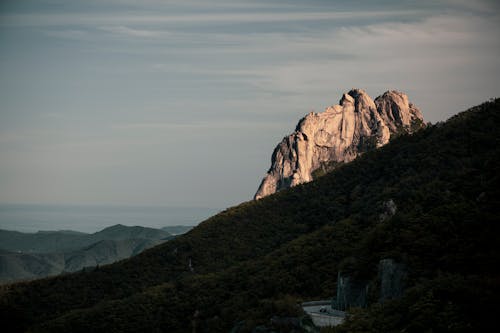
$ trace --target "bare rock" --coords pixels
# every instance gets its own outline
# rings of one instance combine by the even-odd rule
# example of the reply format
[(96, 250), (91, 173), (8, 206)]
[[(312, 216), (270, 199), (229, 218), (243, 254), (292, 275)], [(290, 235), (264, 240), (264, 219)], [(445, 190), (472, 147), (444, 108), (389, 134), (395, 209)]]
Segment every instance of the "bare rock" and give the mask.
[(403, 294), (405, 287), (407, 276), (407, 270), (404, 264), (396, 263), (394, 259), (386, 259), (380, 260), (378, 267), (378, 278), (380, 282), (380, 289), (379, 302), (382, 303), (387, 300), (400, 298)]
[(391, 199), (390, 199), (382, 203), (382, 211), (379, 215), (379, 222), (383, 222), (395, 215), (397, 211), (397, 206), (393, 200)]
[(272, 155), (272, 165), (255, 195), (254, 199), (259, 199), (283, 189), (313, 180), (315, 173), (319, 170), (319, 174), (330, 171), (340, 164), (351, 161), (364, 152), (377, 148), (388, 143), (392, 135), (413, 132), (424, 126), (423, 118), (419, 110), (409, 102), (406, 95), (397, 91), (388, 91), (374, 100), (362, 89), (353, 89), (343, 95), (338, 105), (329, 106), (324, 112), (318, 113), (311, 112), (299, 121), (294, 133), (284, 138), (274, 151)]

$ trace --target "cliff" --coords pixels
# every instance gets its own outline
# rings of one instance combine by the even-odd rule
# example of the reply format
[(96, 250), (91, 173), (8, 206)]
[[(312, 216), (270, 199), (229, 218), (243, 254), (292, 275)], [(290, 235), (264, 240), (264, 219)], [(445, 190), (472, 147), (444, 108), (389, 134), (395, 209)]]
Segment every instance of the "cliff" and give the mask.
[(314, 176), (330, 171), (340, 164), (351, 161), (364, 152), (377, 148), (388, 143), (391, 136), (403, 133), (412, 133), (425, 125), (421, 112), (410, 102), (405, 94), (397, 91), (388, 91), (374, 100), (364, 91), (360, 89), (353, 89), (343, 95), (338, 105), (331, 106), (321, 113), (310, 113), (300, 120), (294, 133), (284, 138), (275, 149), (272, 155), (272, 164), (254, 197), (257, 200), (280, 190), (313, 180)]

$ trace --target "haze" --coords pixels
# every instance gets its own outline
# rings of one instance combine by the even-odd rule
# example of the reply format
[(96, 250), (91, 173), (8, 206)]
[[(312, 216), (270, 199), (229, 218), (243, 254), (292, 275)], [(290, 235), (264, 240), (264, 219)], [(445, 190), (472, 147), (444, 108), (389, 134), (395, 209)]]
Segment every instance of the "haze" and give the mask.
[(370, 1), (200, 1), (1, 1), (0, 6), (0, 202), (58, 204), (100, 204), (226, 207), (251, 199), (270, 164), (272, 150), (282, 137), (292, 132), (298, 119), (311, 110), (320, 111), (337, 102), (343, 92), (353, 87), (363, 88), (374, 98), (388, 89), (403, 90), (422, 111), (426, 120), (436, 122), (500, 94), (500, 70), (499, 8), (495, 1), (382, 1), (375, 5)]

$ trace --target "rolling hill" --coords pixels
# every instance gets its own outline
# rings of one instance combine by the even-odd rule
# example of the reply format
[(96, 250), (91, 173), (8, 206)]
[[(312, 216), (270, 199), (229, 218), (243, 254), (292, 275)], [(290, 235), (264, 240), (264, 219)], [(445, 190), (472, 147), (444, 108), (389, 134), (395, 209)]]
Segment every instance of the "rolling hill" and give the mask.
[(32, 234), (13, 231), (0, 230), (0, 247), (3, 247), (3, 251), (0, 255), (0, 283), (4, 283), (25, 280), (30, 280), (70, 272), (74, 272), (85, 268), (108, 264), (123, 259), (128, 258), (174, 237), (174, 236), (163, 230), (136, 226), (132, 227), (121, 225), (115, 225), (92, 234), (69, 231), (42, 231)]

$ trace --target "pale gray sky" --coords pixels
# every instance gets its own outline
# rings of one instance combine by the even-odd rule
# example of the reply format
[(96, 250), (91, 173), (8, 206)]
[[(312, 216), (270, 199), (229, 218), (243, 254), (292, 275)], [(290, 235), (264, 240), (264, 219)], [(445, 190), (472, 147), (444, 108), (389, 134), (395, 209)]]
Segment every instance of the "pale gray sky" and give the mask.
[(248, 0), (188, 1), (122, 1), (114, 0), (72, 1), (62, 0), (4, 1), (0, 2), (0, 202), (21, 203), (123, 204), (146, 205), (226, 207), (251, 198), (270, 164), (272, 150), (282, 137), (292, 132), (298, 119), (311, 110), (321, 111), (329, 105), (337, 103), (342, 93), (354, 87), (364, 88), (373, 98), (389, 89), (403, 90), (421, 110), (428, 121), (439, 121), (490, 98), (500, 96), (500, 11), (496, 1), (443, 0), (439, 1), (252, 1)]

